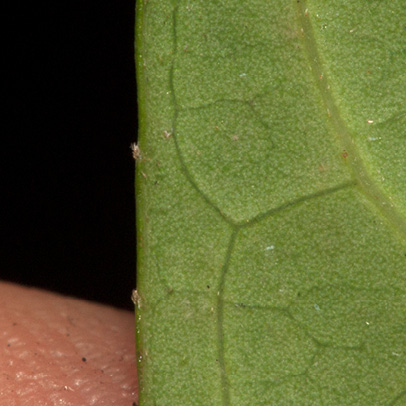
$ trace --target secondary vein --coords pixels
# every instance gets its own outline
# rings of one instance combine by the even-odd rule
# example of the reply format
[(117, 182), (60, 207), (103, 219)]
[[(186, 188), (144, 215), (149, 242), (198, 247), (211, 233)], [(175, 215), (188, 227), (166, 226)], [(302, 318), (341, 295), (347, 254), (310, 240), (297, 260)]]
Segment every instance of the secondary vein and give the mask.
[(193, 178), (186, 164), (179, 145), (177, 134), (177, 121), (180, 109), (177, 100), (174, 83), (174, 77), (175, 63), (178, 49), (177, 40), (177, 24), (178, 2), (175, 3), (172, 14), (172, 25), (173, 47), (173, 56), (170, 68), (169, 77), (169, 84), (174, 112), (172, 119), (172, 135), (173, 137), (177, 155), (183, 172), (188, 181), (191, 185), (209, 206), (213, 208), (222, 218), (226, 222), (231, 225), (236, 224), (229, 216), (225, 215), (217, 205), (210, 199), (208, 195), (204, 193)]
[(217, 294), (217, 329), (218, 351), (218, 360), (220, 368), (222, 393), (223, 405), (226, 406), (230, 405), (230, 394), (228, 377), (226, 372), (224, 338), (224, 324), (223, 326), (224, 318), (224, 292), (226, 277), (228, 270), (231, 256), (239, 229), (238, 227), (234, 227), (227, 250), (220, 278)]

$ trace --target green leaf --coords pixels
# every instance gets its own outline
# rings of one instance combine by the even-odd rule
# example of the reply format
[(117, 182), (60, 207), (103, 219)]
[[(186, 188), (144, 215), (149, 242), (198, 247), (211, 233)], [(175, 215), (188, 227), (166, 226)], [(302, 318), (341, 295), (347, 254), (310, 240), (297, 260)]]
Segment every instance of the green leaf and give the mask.
[(141, 406), (188, 405), (400, 406), (406, 403), (406, 10), (401, 0), (362, 1), (202, 0), (139, 0), (137, 8), (137, 77), (139, 89), (140, 155), (137, 164), (138, 289), (137, 328)]

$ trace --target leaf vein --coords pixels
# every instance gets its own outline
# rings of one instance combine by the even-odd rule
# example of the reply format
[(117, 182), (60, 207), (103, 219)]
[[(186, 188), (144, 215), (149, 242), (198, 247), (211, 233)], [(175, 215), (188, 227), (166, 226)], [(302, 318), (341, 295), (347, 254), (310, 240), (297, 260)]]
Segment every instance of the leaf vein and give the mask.
[(347, 159), (350, 169), (359, 189), (364, 195), (376, 208), (390, 224), (392, 228), (402, 240), (406, 244), (406, 220), (396, 208), (391, 201), (373, 181), (364, 164), (349, 130), (342, 116), (331, 92), (328, 80), (318, 49), (315, 38), (306, 0), (297, 1), (299, 22), (303, 36), (304, 47), (307, 53), (311, 72), (318, 88), (326, 109), (326, 113), (330, 120), (332, 127), (341, 140), (344, 149), (347, 153)]

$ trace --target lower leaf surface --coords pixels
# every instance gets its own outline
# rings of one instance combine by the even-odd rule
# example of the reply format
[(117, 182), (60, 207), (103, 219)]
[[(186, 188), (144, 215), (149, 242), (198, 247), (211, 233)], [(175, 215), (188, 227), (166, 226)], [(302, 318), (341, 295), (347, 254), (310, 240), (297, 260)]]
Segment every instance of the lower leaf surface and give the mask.
[(366, 5), (345, 0), (337, 2), (264, 0), (236, 1), (139, 0), (138, 5), (138, 82), (140, 90), (140, 159), (137, 163), (138, 273), (137, 280), (139, 297), (137, 316), (141, 406), (185, 405), (400, 406), (406, 403), (406, 175), (406, 150), (404, 111), (406, 88), (404, 69), (406, 43), (399, 30), (404, 29), (405, 16), (401, 2), (370, 2)]

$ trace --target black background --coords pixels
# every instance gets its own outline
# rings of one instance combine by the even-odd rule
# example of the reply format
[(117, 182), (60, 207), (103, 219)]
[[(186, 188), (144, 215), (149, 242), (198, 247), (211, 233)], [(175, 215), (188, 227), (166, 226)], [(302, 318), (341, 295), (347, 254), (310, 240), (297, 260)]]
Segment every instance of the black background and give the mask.
[(134, 53), (134, 30), (135, 8), (134, 0), (88, 1), (76, 2), (38, 2), (10, 4), (5, 13), (7, 33), (4, 38), (3, 59), (6, 69), (3, 102), (7, 105), (3, 121), (1, 153), (2, 173), (0, 279), (43, 288), (128, 309), (134, 308), (129, 298), (135, 285), (135, 223), (134, 164), (129, 146), (136, 140), (137, 117)]

